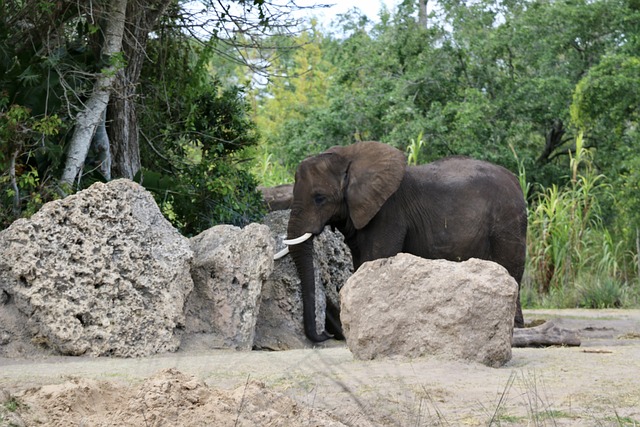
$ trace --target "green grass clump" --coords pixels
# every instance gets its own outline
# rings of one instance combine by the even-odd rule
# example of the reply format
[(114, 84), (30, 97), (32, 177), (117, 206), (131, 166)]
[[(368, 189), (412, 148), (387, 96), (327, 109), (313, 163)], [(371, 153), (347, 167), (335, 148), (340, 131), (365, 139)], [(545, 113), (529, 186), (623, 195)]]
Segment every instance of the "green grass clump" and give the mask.
[[(528, 307), (563, 308), (583, 307), (588, 308), (613, 308), (634, 306), (638, 303), (637, 274), (633, 269), (637, 263), (633, 261), (634, 256), (625, 251), (621, 240), (617, 241), (605, 222), (602, 206), (602, 200), (614, 200), (614, 194), (605, 176), (596, 173), (591, 152), (584, 148), (581, 134), (576, 141), (575, 153), (571, 154), (569, 179), (566, 186), (560, 187), (556, 185), (540, 190), (529, 206), (529, 212), (527, 276), (523, 282), (522, 303)], [(521, 182), (524, 171), (520, 170)]]

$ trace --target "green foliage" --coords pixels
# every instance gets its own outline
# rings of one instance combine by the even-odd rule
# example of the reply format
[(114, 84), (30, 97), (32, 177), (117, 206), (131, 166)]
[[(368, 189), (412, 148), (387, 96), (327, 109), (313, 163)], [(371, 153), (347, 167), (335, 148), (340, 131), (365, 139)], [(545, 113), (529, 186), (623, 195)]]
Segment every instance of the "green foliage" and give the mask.
[(147, 189), (153, 193), (157, 202), (164, 214), (176, 228), (180, 229), (186, 236), (191, 236), (220, 223), (225, 223), (243, 226), (257, 219), (263, 213), (262, 198), (256, 190), (256, 183), (254, 177), (233, 163), (218, 160), (213, 164), (209, 165), (201, 160), (186, 173), (170, 176), (151, 171), (143, 170), (137, 177)]
[(638, 129), (640, 118), (640, 90), (637, 83), (640, 79), (640, 57), (620, 54), (604, 56), (600, 63), (590, 69), (588, 73), (576, 86), (571, 107), (571, 115), (574, 125), (589, 132), (591, 144), (598, 148), (600, 166), (608, 171), (617, 200), (611, 211), (618, 213), (611, 220), (628, 246), (632, 246), (640, 224), (640, 198), (638, 194), (640, 178), (640, 136)]
[(571, 117), (574, 124), (584, 130), (603, 125), (613, 134), (622, 135), (632, 123), (637, 123), (640, 118), (640, 89), (637, 84), (640, 79), (640, 58), (617, 54), (619, 55), (605, 56), (599, 64), (591, 68), (586, 76), (575, 87), (571, 109)]
[[(336, 133), (334, 129), (339, 126), (332, 122), (335, 116), (330, 113), (331, 121), (327, 116), (327, 111), (322, 111), (327, 105), (328, 91), (335, 74), (335, 69), (328, 60), (322, 57), (323, 36), (313, 27), (295, 37), (278, 36), (278, 44), (290, 47), (272, 59), (270, 66), (271, 79), (265, 94), (263, 90), (256, 90), (254, 94), (257, 105), (255, 120), (265, 140), (262, 150), (268, 152), (266, 156), (273, 168), (262, 168), (263, 171), (274, 171), (275, 175), (261, 178), (263, 184), (281, 184), (278, 179), (288, 179), (299, 162), (307, 156), (320, 152), (338, 143), (329, 138)], [(286, 169), (288, 173), (281, 170)]]
[[(619, 51), (628, 56), (627, 46), (636, 32), (631, 17), (639, 14), (622, 0), (610, 2), (539, 2), (531, 5), (525, 1), (498, 3), (487, 1), (472, 2), (442, 1), (442, 11), (431, 16), (429, 28), (419, 26), (415, 18), (415, 2), (405, 2), (392, 14), (383, 12), (381, 22), (372, 26), (357, 13), (342, 17), (342, 31), (339, 38), (313, 36), (309, 43), (317, 43), (319, 50), (309, 65), (334, 70), (330, 81), (319, 81), (326, 96), (319, 100), (304, 98), (306, 91), (297, 91), (295, 83), (289, 86), (289, 99), (280, 98), (275, 88), (266, 87), (273, 98), (265, 97), (264, 105), (273, 105), (272, 98), (281, 106), (273, 112), (305, 110), (303, 115), (274, 114), (269, 129), (278, 138), (270, 138), (267, 150), (281, 158), (285, 155), (292, 168), (304, 157), (329, 147), (367, 139), (380, 140), (405, 150), (410, 140), (422, 131), (428, 150), (428, 161), (454, 154), (468, 155), (493, 161), (515, 170), (510, 145), (516, 148), (527, 166), (530, 180), (544, 184), (563, 183), (567, 149), (573, 129), (564, 127), (568, 138), (561, 139), (544, 152), (545, 142), (554, 122), (570, 123), (569, 105), (577, 83), (606, 54)], [(293, 76), (292, 69), (284, 69), (285, 74)]]
[(586, 308), (593, 309), (637, 307), (640, 302), (640, 293), (634, 287), (609, 277), (595, 277), (588, 274), (578, 276), (576, 285), (552, 289), (546, 294), (541, 294), (528, 287), (523, 288), (522, 299), (529, 307), (554, 308)]
[[(157, 197), (164, 210), (185, 233), (193, 234), (210, 225), (223, 222), (243, 224), (259, 216), (262, 209), (254, 178), (248, 173), (249, 167), (244, 148), (256, 144), (258, 137), (245, 94), (240, 87), (226, 86), (212, 77), (215, 73), (210, 67), (217, 37), (203, 46), (174, 23), (183, 18), (182, 5), (176, 2), (166, 10), (148, 43), (149, 51), (141, 65), (142, 81), (130, 81), (138, 96), (126, 96), (135, 106), (135, 115), (131, 114), (127, 121), (146, 143), (141, 149), (143, 176), (157, 187)], [(105, 8), (108, 2), (80, 3), (72, 7), (65, 3), (8, 0), (0, 2), (0, 169), (0, 227), (4, 228), (17, 218), (34, 212), (45, 202), (57, 197), (60, 191), (57, 182), (65, 161), (66, 144), (75, 124), (76, 114), (84, 108), (99, 73), (113, 74), (125, 69), (132, 58), (127, 57), (126, 42), (122, 52), (101, 58), (105, 24), (110, 20)], [(91, 167), (91, 153), (85, 162), (86, 167), (77, 187), (63, 189), (67, 194), (104, 178)], [(245, 9), (258, 11), (257, 23), (265, 28), (270, 22), (262, 1), (239, 2)], [(147, 35), (136, 32), (127, 36), (140, 37), (140, 47), (147, 45)], [(167, 180), (155, 179), (156, 175), (171, 178)], [(215, 9), (217, 4), (211, 3), (208, 7)]]
[(114, 76), (118, 71), (123, 70), (126, 66), (126, 60), (122, 52), (119, 52), (110, 56), (105, 63), (105, 67), (100, 70), (101, 74), (108, 76)]
[(57, 182), (64, 160), (65, 142), (73, 126), (73, 117), (92, 87), (92, 76), (102, 65), (95, 55), (98, 33), (90, 34), (88, 16), (82, 15), (80, 7), (62, 12), (60, 4), (38, 1), (19, 1), (7, 0), (0, 3), (0, 228), (6, 227), (17, 218), (30, 216), (46, 202), (58, 198), (60, 193)]
[(3, 409), (8, 412), (15, 412), (19, 410), (20, 409), (25, 409), (29, 407), (14, 396), (11, 396), (9, 399), (2, 403), (2, 409)]
[(627, 307), (631, 303), (628, 296), (629, 290), (626, 286), (621, 286), (620, 282), (608, 277), (602, 278), (585, 277), (583, 282), (576, 285), (577, 298), (578, 306), (586, 308), (598, 309)]
[[(56, 136), (62, 127), (62, 123), (57, 115), (47, 116), (40, 118), (33, 117), (30, 110), (23, 106), (14, 104), (4, 107), (0, 107), (0, 140), (4, 142), (0, 148), (0, 181), (0, 229), (7, 227), (16, 219), (20, 217), (29, 217), (34, 213), (47, 201), (57, 198), (55, 188), (47, 183), (41, 176), (37, 167), (38, 161), (43, 155), (43, 150), (42, 146), (49, 136)], [(0, 105), (6, 105), (6, 99)]]
[(285, 183), (289, 183), (294, 181), (294, 177), (288, 169), (280, 163), (274, 160), (274, 156), (263, 149), (262, 151), (258, 152), (254, 155), (256, 159), (253, 172), (261, 185), (268, 187), (276, 186)]
[[(530, 212), (529, 255), (532, 261), (534, 279), (539, 285), (541, 293), (548, 293), (550, 288), (557, 288), (565, 284), (575, 282), (577, 270), (585, 264), (583, 248), (590, 243), (588, 239), (594, 238), (603, 231), (599, 214), (599, 207), (596, 191), (604, 191), (602, 175), (595, 175), (590, 167), (590, 161), (584, 157), (589, 156), (580, 143), (582, 139), (578, 138), (578, 146), (575, 158), (572, 159), (572, 174), (570, 186), (562, 189), (555, 185), (540, 194)], [(578, 167), (586, 163), (587, 169), (578, 175)]]
[(584, 148), (581, 134), (576, 141), (576, 151), (570, 162), (571, 169), (570, 182), (564, 187), (553, 186), (538, 194), (529, 211), (528, 252), (529, 260), (527, 269), (530, 279), (528, 286), (535, 289), (524, 292), (527, 303), (565, 307), (587, 307), (592, 308), (619, 307), (629, 303), (627, 286), (624, 279), (630, 275), (625, 269), (634, 267), (623, 265), (622, 243), (616, 243), (603, 223), (601, 207), (602, 202), (613, 197), (612, 190), (605, 177), (594, 172), (592, 154)]
[(256, 128), (250, 117), (250, 107), (241, 88), (236, 86), (224, 87), (221, 82), (211, 76), (207, 67), (212, 50), (202, 49), (182, 38), (182, 34), (164, 34), (168, 38), (150, 42), (149, 62), (164, 62), (164, 68), (161, 74), (149, 67), (142, 75), (143, 93), (147, 93), (144, 106), (145, 115), (140, 120), (149, 144), (143, 148), (143, 170), (136, 179), (153, 193), (162, 210), (172, 223), (186, 235), (194, 235), (216, 224), (227, 223), (241, 226), (257, 219), (263, 214), (262, 197), (256, 190), (257, 182), (250, 172), (245, 149), (254, 146), (258, 140)]
[(425, 143), (422, 132), (421, 131), (416, 139), (411, 139), (409, 144), (407, 148), (407, 157), (408, 165), (418, 165), (423, 163), (422, 158), (422, 148), (424, 147)]

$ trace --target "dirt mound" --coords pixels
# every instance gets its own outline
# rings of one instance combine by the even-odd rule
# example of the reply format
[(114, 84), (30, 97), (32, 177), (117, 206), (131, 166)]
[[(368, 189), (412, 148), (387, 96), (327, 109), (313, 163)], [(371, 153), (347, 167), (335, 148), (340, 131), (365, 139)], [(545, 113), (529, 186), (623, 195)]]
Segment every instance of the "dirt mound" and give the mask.
[(29, 389), (12, 400), (17, 402), (10, 419), (7, 413), (4, 419), (14, 425), (77, 426), (260, 426), (280, 425), (285, 426), (344, 426), (325, 411), (302, 407), (290, 398), (270, 390), (261, 382), (248, 380), (245, 385), (230, 391), (212, 388), (194, 377), (172, 368), (160, 371), (137, 386), (120, 385), (112, 382), (81, 378), (72, 378), (62, 384), (45, 386)]

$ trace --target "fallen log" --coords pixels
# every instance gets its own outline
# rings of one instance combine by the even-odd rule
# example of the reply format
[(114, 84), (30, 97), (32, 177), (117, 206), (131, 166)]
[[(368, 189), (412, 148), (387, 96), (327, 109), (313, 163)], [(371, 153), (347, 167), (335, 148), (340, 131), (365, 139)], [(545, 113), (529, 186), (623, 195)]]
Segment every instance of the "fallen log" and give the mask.
[(529, 328), (518, 328), (514, 330), (512, 341), (512, 347), (537, 347), (560, 346), (581, 346), (581, 341), (576, 331), (568, 329), (562, 327), (562, 323), (560, 319), (552, 319), (538, 326)]
[(259, 187), (258, 189), (262, 192), (265, 203), (269, 211), (283, 210), (290, 209), (293, 198), (293, 184), (285, 184), (274, 187)]

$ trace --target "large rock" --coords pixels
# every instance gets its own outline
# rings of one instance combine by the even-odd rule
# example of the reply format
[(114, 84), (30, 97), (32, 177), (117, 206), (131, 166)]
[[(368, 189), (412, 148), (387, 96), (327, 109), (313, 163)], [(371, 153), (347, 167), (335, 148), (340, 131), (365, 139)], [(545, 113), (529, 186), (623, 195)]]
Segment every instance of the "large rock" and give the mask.
[[(312, 347), (316, 345), (307, 339), (304, 333), (303, 323), (301, 286), (295, 266), (290, 256), (276, 260), (273, 272), (263, 286), (260, 311), (256, 328), (255, 347), (260, 349), (281, 350)], [(318, 302), (316, 316), (318, 325), (324, 325), (325, 317), (325, 295), (338, 306), (340, 305), (338, 291), (354, 271), (350, 252), (341, 235), (325, 228), (325, 231), (314, 239), (314, 261), (316, 268), (316, 298)], [(263, 222), (269, 226), (279, 248), (285, 247), (281, 242), (285, 236), (289, 217), (289, 211), (279, 211), (270, 213)]]
[(511, 358), (511, 340), (516, 306), (517, 284), (504, 268), (493, 262), (474, 259), (459, 263), (442, 260), (427, 260), (407, 254), (400, 254), (394, 257), (365, 263), (347, 282), (341, 291), (342, 320), (348, 346), (357, 359), (369, 359), (390, 356), (418, 357), (428, 355), (478, 362), (494, 367), (501, 366)]
[(190, 242), (195, 255), (191, 272), (195, 287), (186, 304), (186, 335), (183, 348), (197, 346), (203, 348), (232, 348), (240, 350), (250, 350), (253, 344), (260, 297), (263, 284), (273, 269), (274, 243), (267, 225), (251, 224), (243, 229), (228, 225), (215, 226), (192, 238)]
[(117, 180), (106, 184), (98, 183), (85, 190), (61, 200), (48, 203), (28, 220), (22, 218), (0, 233), (0, 354), (12, 356), (38, 348), (61, 354), (78, 355), (135, 357), (176, 350), (180, 344), (179, 331), (185, 324), (183, 309), (186, 297), (194, 287), (189, 271), (192, 253), (187, 239), (180, 235), (162, 215), (150, 194), (137, 184), (127, 180)]

